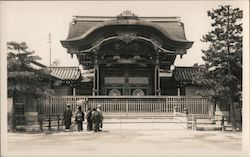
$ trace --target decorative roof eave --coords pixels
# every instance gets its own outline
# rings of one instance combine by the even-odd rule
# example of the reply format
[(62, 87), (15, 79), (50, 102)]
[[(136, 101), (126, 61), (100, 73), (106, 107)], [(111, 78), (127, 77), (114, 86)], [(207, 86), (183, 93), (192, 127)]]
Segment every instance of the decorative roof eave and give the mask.
[(141, 26), (150, 28), (156, 30), (162, 34), (168, 41), (173, 43), (174, 44), (178, 45), (179, 48), (184, 48), (186, 49), (191, 48), (192, 44), (193, 46), (193, 42), (182, 39), (180, 39), (170, 35), (169, 33), (160, 26), (151, 22), (143, 20), (137, 19), (118, 19), (116, 20), (111, 20), (103, 22), (89, 29), (88, 31), (81, 35), (73, 38), (60, 41), (63, 47), (68, 48), (72, 48), (77, 47), (83, 44), (85, 39), (86, 40), (92, 34), (98, 30), (106, 27), (119, 26)]
[(68, 82), (66, 81), (77, 81), (81, 79), (81, 73), (79, 68), (77, 67), (51, 67), (51, 76), (52, 76), (58, 80), (64, 81)]
[[(154, 41), (150, 39), (144, 37), (138, 36), (111, 36), (113, 37), (109, 37), (102, 40), (97, 43), (90, 48), (84, 50), (80, 50), (74, 51), (76, 50), (71, 51), (69, 48), (69, 53), (80, 53), (85, 52), (83, 53), (90, 52), (94, 52), (98, 50), (100, 48), (101, 44), (103, 44), (108, 41), (116, 39), (123, 41), (125, 40), (122, 38), (130, 38), (129, 41), (130, 42), (134, 40), (142, 40), (147, 42), (153, 45), (154, 49), (160, 52), (170, 55), (175, 55), (179, 54), (181, 55), (186, 54), (186, 51), (182, 49), (177, 49), (179, 50), (175, 51), (168, 50), (164, 48), (160, 45)], [(127, 42), (126, 40), (125, 42)]]
[(195, 75), (195, 72), (196, 74), (198, 69), (194, 67), (175, 67), (175, 69), (173, 71), (173, 77), (180, 85), (193, 84), (194, 84), (193, 81), (193, 75)]

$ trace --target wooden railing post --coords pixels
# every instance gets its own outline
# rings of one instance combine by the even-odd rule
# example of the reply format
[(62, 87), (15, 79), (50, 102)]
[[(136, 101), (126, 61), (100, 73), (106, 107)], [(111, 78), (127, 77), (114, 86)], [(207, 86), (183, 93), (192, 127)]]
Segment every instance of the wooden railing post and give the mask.
[(197, 118), (195, 116), (194, 120), (195, 124), (194, 128), (195, 128), (196, 131), (197, 127)]
[(15, 132), (16, 130), (16, 117), (14, 113), (13, 112), (12, 119), (12, 131)]
[(51, 115), (49, 113), (49, 127), (48, 125), (50, 131), (51, 129)]
[(196, 116), (192, 115), (192, 130), (196, 130), (197, 122)]
[(225, 131), (224, 118), (224, 116), (222, 116), (221, 124), (222, 128), (222, 131)]
[(126, 116), (128, 116), (128, 107), (129, 103), (128, 105), (128, 99), (126, 99)]
[(188, 128), (188, 108), (184, 108), (184, 113), (186, 118), (187, 130)]
[(38, 116), (39, 125), (41, 133), (43, 130), (43, 120), (41, 116)]
[(175, 106), (174, 109), (174, 116), (178, 115), (177, 114), (177, 106)]
[(58, 131), (60, 131), (60, 119), (59, 115), (57, 115), (57, 119)]

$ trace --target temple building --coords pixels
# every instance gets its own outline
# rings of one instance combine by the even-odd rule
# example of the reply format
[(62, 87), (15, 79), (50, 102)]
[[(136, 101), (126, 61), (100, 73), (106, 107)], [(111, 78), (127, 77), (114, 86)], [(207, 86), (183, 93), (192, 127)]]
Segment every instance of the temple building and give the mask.
[(196, 69), (189, 67), (176, 67), (173, 69), (175, 60), (177, 55), (182, 56), (186, 54), (188, 49), (192, 47), (193, 42), (187, 40), (185, 35), (184, 26), (179, 17), (139, 17), (129, 11), (125, 11), (119, 15), (112, 17), (102, 17), (74, 16), (73, 20), (70, 24), (69, 31), (67, 39), (61, 41), (62, 46), (67, 49), (68, 54), (77, 56), (79, 63), (87, 73), (83, 74), (82, 80), (77, 85), (71, 94), (78, 95), (107, 96), (145, 96), (149, 95), (153, 96), (172, 95), (195, 95), (195, 86), (192, 85), (192, 74)]
[[(193, 42), (186, 39), (184, 26), (179, 17), (140, 17), (129, 11), (125, 11), (117, 16), (110, 17), (98, 16), (74, 16), (69, 28), (68, 37), (64, 40), (60, 41), (62, 45), (72, 57), (76, 55), (80, 65), (76, 67), (48, 67), (36, 62), (34, 64), (41, 68), (46, 68), (50, 70), (50, 80), (47, 78), (40, 80), (49, 82), (50, 87), (54, 90), (54, 95), (49, 96), (40, 100), (27, 96), (19, 96), (15, 101), (8, 104), (14, 104), (14, 110), (16, 115), (36, 116), (39, 115), (45, 116), (51, 115), (58, 116), (62, 115), (67, 105), (71, 106), (72, 111), (76, 112), (77, 106), (81, 105), (84, 112), (89, 108), (95, 108), (101, 104), (104, 117), (128, 117), (130, 116), (134, 118), (142, 116), (148, 117), (163, 116), (176, 116), (178, 111), (178, 115), (215, 115), (215, 111), (219, 111), (218, 107), (211, 101), (196, 94), (198, 86), (193, 83), (192, 78), (198, 69), (194, 67), (179, 66), (175, 66), (176, 57), (185, 55), (192, 46)], [(225, 115), (223, 110), (220, 114)], [(187, 119), (183, 122), (188, 123)]]

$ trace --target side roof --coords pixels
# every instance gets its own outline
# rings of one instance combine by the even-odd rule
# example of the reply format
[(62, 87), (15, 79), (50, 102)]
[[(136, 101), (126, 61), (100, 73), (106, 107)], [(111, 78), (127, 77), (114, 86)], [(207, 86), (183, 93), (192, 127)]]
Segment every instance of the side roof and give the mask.
[(77, 67), (51, 67), (51, 75), (61, 80), (65, 81), (70, 80), (75, 81), (80, 79), (81, 75), (80, 69)]
[[(51, 76), (55, 77), (54, 78), (54, 79), (58, 79), (64, 81), (75, 81), (81, 79), (81, 72), (79, 68), (77, 67), (51, 67)], [(36, 61), (32, 61), (33, 64), (41, 68), (46, 68), (49, 72), (49, 67), (47, 67), (47, 66), (40, 63)]]
[(173, 78), (178, 82), (186, 84), (187, 83), (192, 83), (193, 81), (192, 82), (193, 76), (196, 72), (197, 74), (198, 68), (192, 67), (175, 67), (175, 69), (173, 71)]

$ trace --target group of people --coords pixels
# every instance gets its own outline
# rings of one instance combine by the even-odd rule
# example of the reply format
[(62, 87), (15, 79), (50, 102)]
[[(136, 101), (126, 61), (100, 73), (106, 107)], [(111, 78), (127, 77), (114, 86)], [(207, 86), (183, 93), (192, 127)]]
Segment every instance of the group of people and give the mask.
[[(82, 110), (81, 106), (79, 104), (77, 107), (77, 111), (74, 117), (75, 121), (75, 122), (77, 125), (77, 130), (79, 131), (83, 131), (83, 123), (86, 117), (87, 125), (87, 131), (93, 131), (97, 132), (102, 131), (103, 125), (102, 120), (103, 122), (103, 115), (101, 109), (101, 105), (98, 105), (97, 108), (92, 108), (94, 109), (88, 108), (88, 109), (85, 117), (85, 113)], [(69, 131), (72, 124), (72, 120), (73, 114), (70, 108), (70, 105), (67, 105), (65, 112), (64, 110), (63, 119), (65, 127), (65, 131)]]

